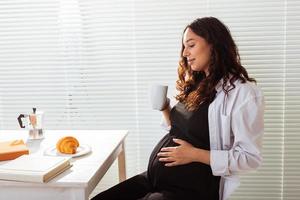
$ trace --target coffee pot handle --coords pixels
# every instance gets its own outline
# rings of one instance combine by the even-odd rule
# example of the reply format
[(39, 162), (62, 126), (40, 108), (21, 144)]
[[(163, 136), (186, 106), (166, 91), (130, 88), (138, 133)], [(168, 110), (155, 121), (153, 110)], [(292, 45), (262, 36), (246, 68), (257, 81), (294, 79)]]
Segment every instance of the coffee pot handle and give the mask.
[(25, 116), (24, 114), (20, 114), (18, 118), (17, 118), (20, 126), (21, 128), (25, 128), (24, 124), (23, 126), (22, 118), (26, 117)]

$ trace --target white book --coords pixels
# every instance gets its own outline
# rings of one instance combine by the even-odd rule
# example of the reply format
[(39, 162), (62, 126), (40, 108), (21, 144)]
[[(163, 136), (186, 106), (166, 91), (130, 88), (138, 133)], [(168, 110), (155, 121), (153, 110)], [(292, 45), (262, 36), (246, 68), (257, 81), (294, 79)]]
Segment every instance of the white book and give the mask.
[(28, 182), (47, 182), (54, 177), (71, 167), (70, 161), (70, 157), (62, 157), (44, 156), (40, 156), (24, 155), (1, 165), (0, 163), (0, 179), (4, 180), (8, 180)]

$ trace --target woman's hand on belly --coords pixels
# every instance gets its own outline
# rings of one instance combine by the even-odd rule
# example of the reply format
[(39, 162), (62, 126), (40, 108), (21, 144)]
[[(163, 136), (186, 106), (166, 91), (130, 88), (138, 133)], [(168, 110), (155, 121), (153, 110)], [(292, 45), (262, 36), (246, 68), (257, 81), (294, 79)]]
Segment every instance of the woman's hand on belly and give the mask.
[(156, 155), (159, 157), (159, 161), (162, 162), (166, 162), (165, 166), (174, 166), (188, 164), (192, 162), (200, 162), (209, 165), (210, 163), (210, 152), (206, 150), (200, 149), (195, 147), (186, 141), (185, 140), (177, 139), (174, 138), (173, 141), (178, 144), (180, 144), (178, 146), (161, 148), (160, 152)]

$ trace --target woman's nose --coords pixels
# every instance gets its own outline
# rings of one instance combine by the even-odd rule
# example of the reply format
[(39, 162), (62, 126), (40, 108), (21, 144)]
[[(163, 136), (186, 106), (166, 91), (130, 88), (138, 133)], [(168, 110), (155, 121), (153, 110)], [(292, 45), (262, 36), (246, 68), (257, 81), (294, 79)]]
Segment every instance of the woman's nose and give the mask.
[(185, 48), (183, 51), (183, 57), (187, 57), (188, 56), (188, 52)]

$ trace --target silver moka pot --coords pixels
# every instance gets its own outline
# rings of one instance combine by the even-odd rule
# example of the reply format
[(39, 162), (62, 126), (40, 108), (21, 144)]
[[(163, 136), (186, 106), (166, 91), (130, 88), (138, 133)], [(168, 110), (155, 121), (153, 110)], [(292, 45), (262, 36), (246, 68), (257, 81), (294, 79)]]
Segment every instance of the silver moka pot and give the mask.
[[(29, 129), (29, 139), (41, 139), (44, 137), (43, 132), (43, 114), (45, 114), (41, 111), (37, 111), (36, 108), (33, 108), (33, 113), (27, 114), (20, 114), (18, 118), (17, 117), (20, 126), (21, 128), (25, 128)], [(26, 125), (24, 125), (24, 119)]]

